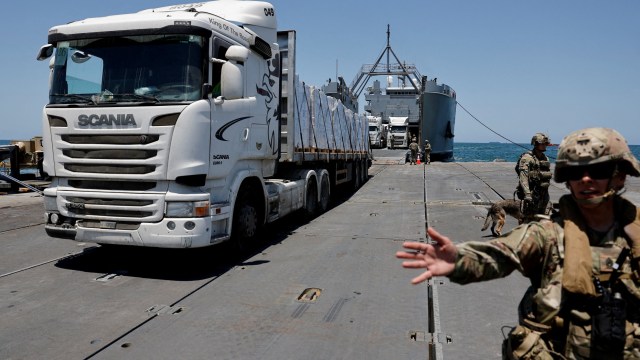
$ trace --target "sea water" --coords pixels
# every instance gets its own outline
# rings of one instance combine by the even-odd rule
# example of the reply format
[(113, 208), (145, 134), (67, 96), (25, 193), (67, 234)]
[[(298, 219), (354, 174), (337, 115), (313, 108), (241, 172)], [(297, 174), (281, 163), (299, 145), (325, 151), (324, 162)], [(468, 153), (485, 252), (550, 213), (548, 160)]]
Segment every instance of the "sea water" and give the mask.
[[(531, 144), (495, 143), (454, 143), (454, 157), (456, 162), (491, 162), (495, 161), (516, 162), (521, 154), (526, 151), (532, 149)], [(557, 146), (548, 146), (545, 153), (553, 163), (557, 155)], [(640, 159), (640, 145), (630, 145), (630, 149), (636, 158)]]
[[(533, 147), (528, 144), (498, 143), (474, 143), (456, 142), (454, 145), (454, 158), (456, 162), (491, 162), (495, 161), (516, 162), (521, 154), (525, 151), (529, 150)], [(557, 146), (549, 146), (546, 153), (550, 160), (554, 162), (557, 152)], [(639, 160), (640, 158), (640, 145), (631, 145), (630, 149)], [(0, 145), (8, 145), (11, 140), (0, 140)]]

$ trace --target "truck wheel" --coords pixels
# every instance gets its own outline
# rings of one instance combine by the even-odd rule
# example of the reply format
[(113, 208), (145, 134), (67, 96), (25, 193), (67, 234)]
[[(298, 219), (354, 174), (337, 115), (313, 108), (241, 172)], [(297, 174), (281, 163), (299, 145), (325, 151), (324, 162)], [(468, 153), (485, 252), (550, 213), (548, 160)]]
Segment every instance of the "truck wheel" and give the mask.
[(361, 185), (361, 171), (359, 162), (355, 162), (353, 168), (354, 168), (353, 181), (353, 189), (354, 191), (359, 189)]
[(368, 180), (368, 169), (367, 162), (368, 161), (364, 160), (360, 162), (361, 172), (361, 184), (365, 184)]
[(243, 251), (252, 245), (254, 239), (255, 239), (259, 229), (258, 213), (254, 202), (252, 202), (248, 194), (245, 192), (238, 197), (234, 210), (233, 223), (232, 237), (236, 247), (238, 250)]
[(315, 178), (311, 178), (308, 183), (307, 186), (305, 198), (305, 206), (303, 209), (305, 217), (309, 219), (313, 218), (316, 214), (318, 210), (318, 195), (317, 184)]
[(320, 186), (320, 201), (318, 207), (319, 213), (323, 213), (326, 212), (329, 206), (330, 198), (330, 184), (329, 177), (325, 175), (326, 176), (322, 176)]

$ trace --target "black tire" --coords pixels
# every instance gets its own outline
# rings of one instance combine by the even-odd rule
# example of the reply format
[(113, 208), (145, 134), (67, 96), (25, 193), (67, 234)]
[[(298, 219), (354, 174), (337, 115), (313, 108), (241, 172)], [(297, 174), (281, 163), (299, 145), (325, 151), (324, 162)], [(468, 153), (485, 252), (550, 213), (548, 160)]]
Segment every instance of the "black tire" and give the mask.
[(361, 184), (364, 185), (368, 180), (368, 171), (367, 160), (363, 160), (360, 162), (361, 170)]
[(242, 192), (237, 199), (234, 209), (232, 239), (236, 248), (240, 251), (244, 251), (253, 245), (260, 229), (260, 223), (258, 217), (258, 213), (255, 202), (253, 202), (247, 192)]
[(323, 213), (327, 211), (329, 207), (330, 201), (330, 183), (329, 176), (325, 174), (325, 175), (321, 177), (320, 190), (320, 200), (318, 205), (318, 209), (319, 213)]
[(353, 166), (354, 172), (352, 182), (353, 180), (353, 190), (355, 191), (359, 189), (361, 185), (361, 171), (359, 162), (355, 162)]
[(313, 218), (316, 214), (318, 210), (318, 193), (317, 184), (315, 178), (313, 178), (308, 181), (305, 198), (305, 205), (303, 209), (304, 215), (307, 219)]

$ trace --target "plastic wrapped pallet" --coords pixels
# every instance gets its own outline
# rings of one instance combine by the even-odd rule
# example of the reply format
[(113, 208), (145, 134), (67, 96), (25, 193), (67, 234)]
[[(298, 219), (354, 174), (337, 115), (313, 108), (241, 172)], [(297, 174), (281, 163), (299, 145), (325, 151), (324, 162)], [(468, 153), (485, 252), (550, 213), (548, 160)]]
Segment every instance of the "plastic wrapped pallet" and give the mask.
[(312, 118), (314, 141), (314, 150), (320, 152), (326, 152), (330, 149), (328, 136), (330, 127), (330, 112), (328, 105), (327, 96), (319, 88), (312, 88)]
[(346, 130), (347, 135), (345, 141), (346, 139), (346, 146), (349, 153), (353, 153), (355, 149), (356, 143), (354, 120), (354, 113), (346, 108), (344, 110), (345, 114), (347, 131)]
[(348, 147), (348, 134), (346, 118), (345, 113), (345, 108), (341, 102), (337, 102), (335, 107), (333, 119), (334, 123), (334, 131), (336, 138), (336, 147), (339, 152), (344, 152)]
[(294, 117), (295, 124), (294, 128), (294, 145), (296, 151), (302, 151), (306, 148), (310, 148), (312, 141), (311, 112), (311, 88), (307, 85), (299, 81), (296, 76), (295, 99), (295, 111), (296, 113)]
[(353, 144), (354, 144), (353, 148), (354, 152), (359, 152), (360, 150), (360, 136), (361, 138), (360, 129), (360, 122), (361, 122), (359, 114), (354, 113), (353, 116), (353, 137), (354, 139)]
[(369, 140), (368, 137), (368, 121), (364, 115), (359, 115), (359, 150), (361, 153), (365, 153), (367, 148), (367, 144)]
[(339, 137), (340, 136), (338, 130), (340, 128), (336, 129), (335, 116), (335, 110), (338, 105), (338, 100), (332, 97), (327, 97), (327, 102), (328, 106), (329, 116), (330, 125), (328, 131), (330, 132), (329, 137), (329, 146), (332, 153), (336, 153), (338, 149), (338, 144), (340, 140)]
[(352, 131), (353, 137), (353, 151), (356, 152), (360, 152), (361, 148), (360, 144), (361, 138), (362, 137), (360, 127), (361, 129), (361, 117), (358, 113), (353, 113), (353, 120), (352, 124), (353, 132)]

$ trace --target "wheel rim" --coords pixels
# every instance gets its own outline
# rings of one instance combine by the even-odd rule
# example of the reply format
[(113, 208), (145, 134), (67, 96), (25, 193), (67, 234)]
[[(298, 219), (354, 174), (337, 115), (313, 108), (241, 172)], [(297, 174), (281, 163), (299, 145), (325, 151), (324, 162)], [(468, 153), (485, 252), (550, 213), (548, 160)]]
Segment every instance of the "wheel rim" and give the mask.
[(240, 210), (237, 226), (241, 227), (239, 233), (243, 239), (249, 239), (255, 236), (257, 231), (257, 213), (254, 207), (247, 204), (245, 204)]

